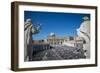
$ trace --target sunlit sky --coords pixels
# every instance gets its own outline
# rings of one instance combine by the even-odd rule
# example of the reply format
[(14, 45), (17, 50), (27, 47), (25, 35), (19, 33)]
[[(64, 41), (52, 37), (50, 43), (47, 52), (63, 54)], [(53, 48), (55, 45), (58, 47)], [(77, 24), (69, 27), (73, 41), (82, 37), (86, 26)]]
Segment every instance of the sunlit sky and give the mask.
[(29, 18), (32, 19), (32, 24), (36, 24), (34, 25), (38, 24), (42, 24), (42, 30), (41, 28), (40, 33), (33, 35), (33, 39), (36, 40), (40, 40), (45, 38), (51, 33), (55, 33), (56, 36), (73, 36), (77, 35), (76, 29), (80, 27), (80, 25), (83, 21), (83, 19), (81, 19), (85, 16), (88, 16), (90, 20), (90, 14), (81, 14), (77, 13), (79, 14), (75, 13), (60, 13), (56, 12), (58, 13), (54, 12), (43, 12), (29, 11), (24, 11), (24, 21)]

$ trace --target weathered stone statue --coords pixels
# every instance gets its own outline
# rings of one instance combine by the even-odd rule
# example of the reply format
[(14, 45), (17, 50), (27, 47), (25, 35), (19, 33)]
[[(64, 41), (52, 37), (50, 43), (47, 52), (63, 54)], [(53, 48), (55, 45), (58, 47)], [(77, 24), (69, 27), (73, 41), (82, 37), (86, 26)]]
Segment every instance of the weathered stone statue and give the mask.
[(86, 16), (84, 17), (83, 18), (84, 21), (81, 23), (80, 28), (77, 29), (77, 32), (78, 36), (83, 38), (84, 40), (83, 49), (86, 50), (86, 54), (85, 52), (86, 58), (90, 58), (90, 21), (88, 17)]
[(24, 61), (32, 61), (33, 48), (32, 41), (32, 35), (39, 33), (41, 26), (41, 25), (36, 26), (32, 24), (32, 20), (31, 19), (27, 19), (24, 26)]

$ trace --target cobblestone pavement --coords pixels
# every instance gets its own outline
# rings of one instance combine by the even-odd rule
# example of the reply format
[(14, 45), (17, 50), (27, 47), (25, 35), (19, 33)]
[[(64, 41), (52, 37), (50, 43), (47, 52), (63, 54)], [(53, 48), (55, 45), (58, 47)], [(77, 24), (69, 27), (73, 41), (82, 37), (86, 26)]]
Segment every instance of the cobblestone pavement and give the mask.
[(81, 47), (81, 49), (73, 47), (65, 46), (57, 46), (53, 47), (53, 48), (41, 51), (38, 52), (34, 54), (33, 52), (33, 61), (38, 61), (51, 60), (59, 60), (72, 59), (78, 59), (85, 58), (84, 51)]

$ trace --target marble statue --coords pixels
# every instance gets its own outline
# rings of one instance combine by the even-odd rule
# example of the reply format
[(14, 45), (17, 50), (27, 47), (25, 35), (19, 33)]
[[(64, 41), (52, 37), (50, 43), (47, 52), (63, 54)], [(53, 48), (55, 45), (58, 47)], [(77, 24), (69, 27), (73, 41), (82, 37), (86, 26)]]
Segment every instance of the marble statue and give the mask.
[(24, 61), (32, 61), (33, 48), (31, 47), (33, 47), (32, 42), (32, 35), (39, 33), (41, 28), (41, 25), (39, 25), (37, 26), (32, 24), (32, 20), (30, 19), (26, 19), (25, 23), (23, 24), (25, 24), (24, 27)]
[(78, 36), (83, 38), (85, 42), (84, 41), (83, 48), (85, 50), (86, 50), (85, 56), (87, 57), (85, 58), (90, 58), (90, 21), (88, 17), (87, 16), (83, 17), (83, 19), (84, 21), (81, 23), (80, 28), (77, 29), (77, 34)]

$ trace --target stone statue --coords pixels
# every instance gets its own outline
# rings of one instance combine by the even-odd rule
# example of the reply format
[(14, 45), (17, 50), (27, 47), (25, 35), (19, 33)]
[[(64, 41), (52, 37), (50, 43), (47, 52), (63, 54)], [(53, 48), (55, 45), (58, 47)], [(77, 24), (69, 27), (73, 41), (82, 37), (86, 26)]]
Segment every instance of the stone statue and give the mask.
[(36, 25), (32, 25), (32, 20), (31, 19), (27, 19), (24, 24), (25, 24), (24, 27), (24, 61), (32, 61), (33, 48), (32, 39), (32, 35), (39, 33), (41, 28), (41, 25), (35, 26)]
[(90, 58), (90, 21), (88, 17), (86, 16), (84, 17), (83, 18), (84, 21), (81, 23), (80, 28), (77, 29), (77, 32), (78, 36), (83, 38), (85, 42), (84, 44), (83, 42), (83, 49), (86, 50), (86, 54), (85, 52), (86, 58)]

